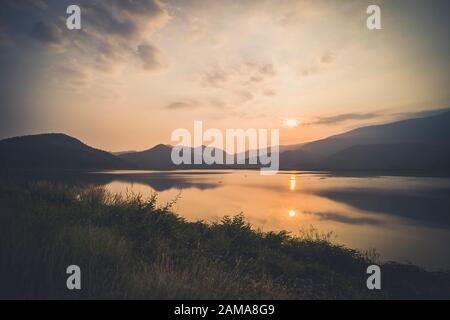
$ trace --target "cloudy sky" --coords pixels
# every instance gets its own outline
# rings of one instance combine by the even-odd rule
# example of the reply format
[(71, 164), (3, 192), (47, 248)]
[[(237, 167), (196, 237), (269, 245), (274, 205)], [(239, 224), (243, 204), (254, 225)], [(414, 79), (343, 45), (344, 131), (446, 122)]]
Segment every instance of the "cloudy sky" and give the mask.
[[(101, 0), (1, 0), (0, 8), (0, 138), (18, 135), (48, 132), (63, 132), (76, 137), (91, 145), (112, 151), (145, 149), (157, 143), (170, 143), (170, 133), (177, 128), (193, 128), (193, 120), (203, 120), (205, 127), (224, 128), (281, 128), (280, 136), (282, 144), (293, 144), (320, 138), (360, 126), (413, 116), (417, 113), (450, 107), (450, 68), (449, 19), (450, 3), (445, 0), (387, 0), (383, 1), (349, 0), (219, 0), (213, 1)], [(366, 27), (366, 9), (369, 4), (379, 4), (382, 11), (382, 30), (369, 31)], [(81, 5), (82, 30), (67, 30), (66, 25), (66, 7), (71, 4)], [(285, 127), (285, 119), (296, 119), (300, 124), (294, 128)]]

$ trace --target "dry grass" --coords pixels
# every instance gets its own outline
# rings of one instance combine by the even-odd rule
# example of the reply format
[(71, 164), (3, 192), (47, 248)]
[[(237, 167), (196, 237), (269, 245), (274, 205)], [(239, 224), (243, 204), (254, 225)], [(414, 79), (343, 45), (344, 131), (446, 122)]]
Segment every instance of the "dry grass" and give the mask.
[[(70, 187), (43, 182), (22, 187), (0, 186), (0, 281), (0, 298), (42, 299), (302, 299), (409, 298), (450, 298), (449, 273), (430, 273), (415, 267), (392, 264), (383, 265), (383, 289), (380, 293), (366, 290), (366, 268), (376, 257), (375, 253), (366, 254), (334, 244), (331, 239), (331, 234), (323, 235), (315, 229), (307, 229), (298, 237), (291, 237), (286, 232), (264, 233), (253, 229), (242, 216), (224, 217), (219, 223), (189, 222), (171, 212), (170, 205), (158, 208), (156, 196), (145, 199), (139, 195), (129, 194), (124, 197), (110, 194), (101, 188), (83, 187)], [(70, 291), (66, 289), (66, 267), (72, 264), (80, 265), (82, 272), (82, 291)]]

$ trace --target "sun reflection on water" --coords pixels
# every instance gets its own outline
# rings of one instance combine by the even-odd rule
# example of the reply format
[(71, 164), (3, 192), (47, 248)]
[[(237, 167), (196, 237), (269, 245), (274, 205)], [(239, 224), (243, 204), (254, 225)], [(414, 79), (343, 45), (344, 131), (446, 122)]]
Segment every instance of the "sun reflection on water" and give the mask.
[(291, 175), (290, 180), (290, 189), (291, 191), (295, 191), (296, 185), (296, 177), (293, 175)]

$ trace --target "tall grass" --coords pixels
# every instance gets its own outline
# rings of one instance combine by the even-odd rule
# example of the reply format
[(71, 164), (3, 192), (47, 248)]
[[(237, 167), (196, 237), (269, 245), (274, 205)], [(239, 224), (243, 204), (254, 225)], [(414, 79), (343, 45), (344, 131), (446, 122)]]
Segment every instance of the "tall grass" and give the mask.
[[(44, 299), (269, 299), (450, 298), (450, 278), (448, 273), (430, 273), (415, 267), (391, 263), (383, 265), (383, 290), (374, 292), (366, 288), (366, 268), (376, 257), (332, 243), (330, 235), (323, 235), (314, 229), (306, 229), (300, 236), (294, 237), (285, 232), (263, 232), (256, 230), (240, 215), (224, 218), (217, 223), (189, 222), (171, 211), (171, 204), (161, 207), (157, 205), (157, 197), (144, 198), (132, 193), (123, 196), (111, 194), (99, 187), (77, 187), (41, 182), (22, 187), (0, 186), (0, 298)], [(73, 264), (81, 266), (82, 290), (69, 291), (66, 287), (66, 267)]]

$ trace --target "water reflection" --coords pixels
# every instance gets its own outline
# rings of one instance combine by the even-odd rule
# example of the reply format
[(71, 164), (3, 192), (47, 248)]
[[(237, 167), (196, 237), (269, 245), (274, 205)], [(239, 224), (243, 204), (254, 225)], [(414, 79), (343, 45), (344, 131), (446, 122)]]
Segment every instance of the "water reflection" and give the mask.
[(450, 241), (449, 207), (450, 196), (450, 179), (371, 176), (354, 177), (334, 176), (329, 174), (307, 173), (298, 172), (273, 176), (260, 176), (258, 172), (250, 171), (225, 171), (218, 174), (213, 174), (181, 172), (168, 174), (162, 173), (152, 173), (145, 176), (128, 175), (125, 177), (118, 175), (113, 182), (107, 185), (109, 189), (115, 192), (132, 187), (138, 192), (145, 193), (161, 190), (159, 197), (163, 202), (173, 200), (181, 189), (182, 195), (175, 208), (178, 213), (191, 220), (215, 221), (225, 215), (233, 215), (242, 212), (253, 225), (266, 231), (288, 230), (295, 235), (301, 228), (313, 225), (322, 232), (332, 231), (338, 235), (338, 242), (350, 247), (363, 249), (376, 248), (385, 260), (408, 261), (428, 267), (450, 267), (450, 258), (445, 244)]
[(283, 173), (273, 176), (261, 176), (258, 171), (248, 171), (219, 170), (215, 171), (175, 171), (167, 172), (145, 171), (141, 172), (67, 173), (60, 175), (44, 173), (23, 177), (23, 181), (38, 180), (52, 180), (65, 183), (103, 185), (113, 192), (132, 191), (147, 195), (157, 191), (161, 203), (169, 202), (181, 194), (181, 197), (173, 209), (188, 220), (216, 221), (225, 215), (233, 215), (243, 212), (246, 217), (254, 226), (266, 231), (286, 230), (295, 235), (301, 228), (313, 225), (322, 232), (332, 231), (338, 235), (338, 242), (353, 248), (369, 249), (376, 248), (384, 260), (408, 261), (431, 268), (450, 267), (450, 257), (447, 246), (450, 241), (450, 179), (443, 178), (375, 176), (334, 176), (328, 173), (295, 172)]
[(448, 189), (429, 188), (416, 193), (409, 189), (399, 190), (392, 190), (388, 189), (380, 190), (363, 189), (323, 190), (316, 193), (322, 197), (325, 197), (334, 201), (346, 204), (360, 210), (383, 214), (387, 214), (401, 218), (408, 223), (425, 225), (438, 228), (450, 228), (450, 198)]
[(128, 175), (126, 176), (112, 177), (111, 181), (118, 181), (132, 184), (136, 183), (146, 185), (158, 192), (164, 191), (172, 189), (185, 189), (194, 188), (200, 190), (205, 190), (219, 187), (220, 182), (213, 183), (206, 181), (197, 181), (183, 177), (167, 175), (158, 176), (156, 175), (148, 175), (142, 176)]
[(296, 183), (296, 177), (295, 175), (291, 175), (290, 180), (290, 189), (291, 191), (295, 191)]
[(316, 216), (321, 221), (332, 221), (346, 224), (359, 225), (380, 225), (385, 223), (381, 220), (365, 217), (351, 217), (346, 215), (342, 213), (330, 212), (314, 212), (306, 211), (305, 214), (311, 214)]

